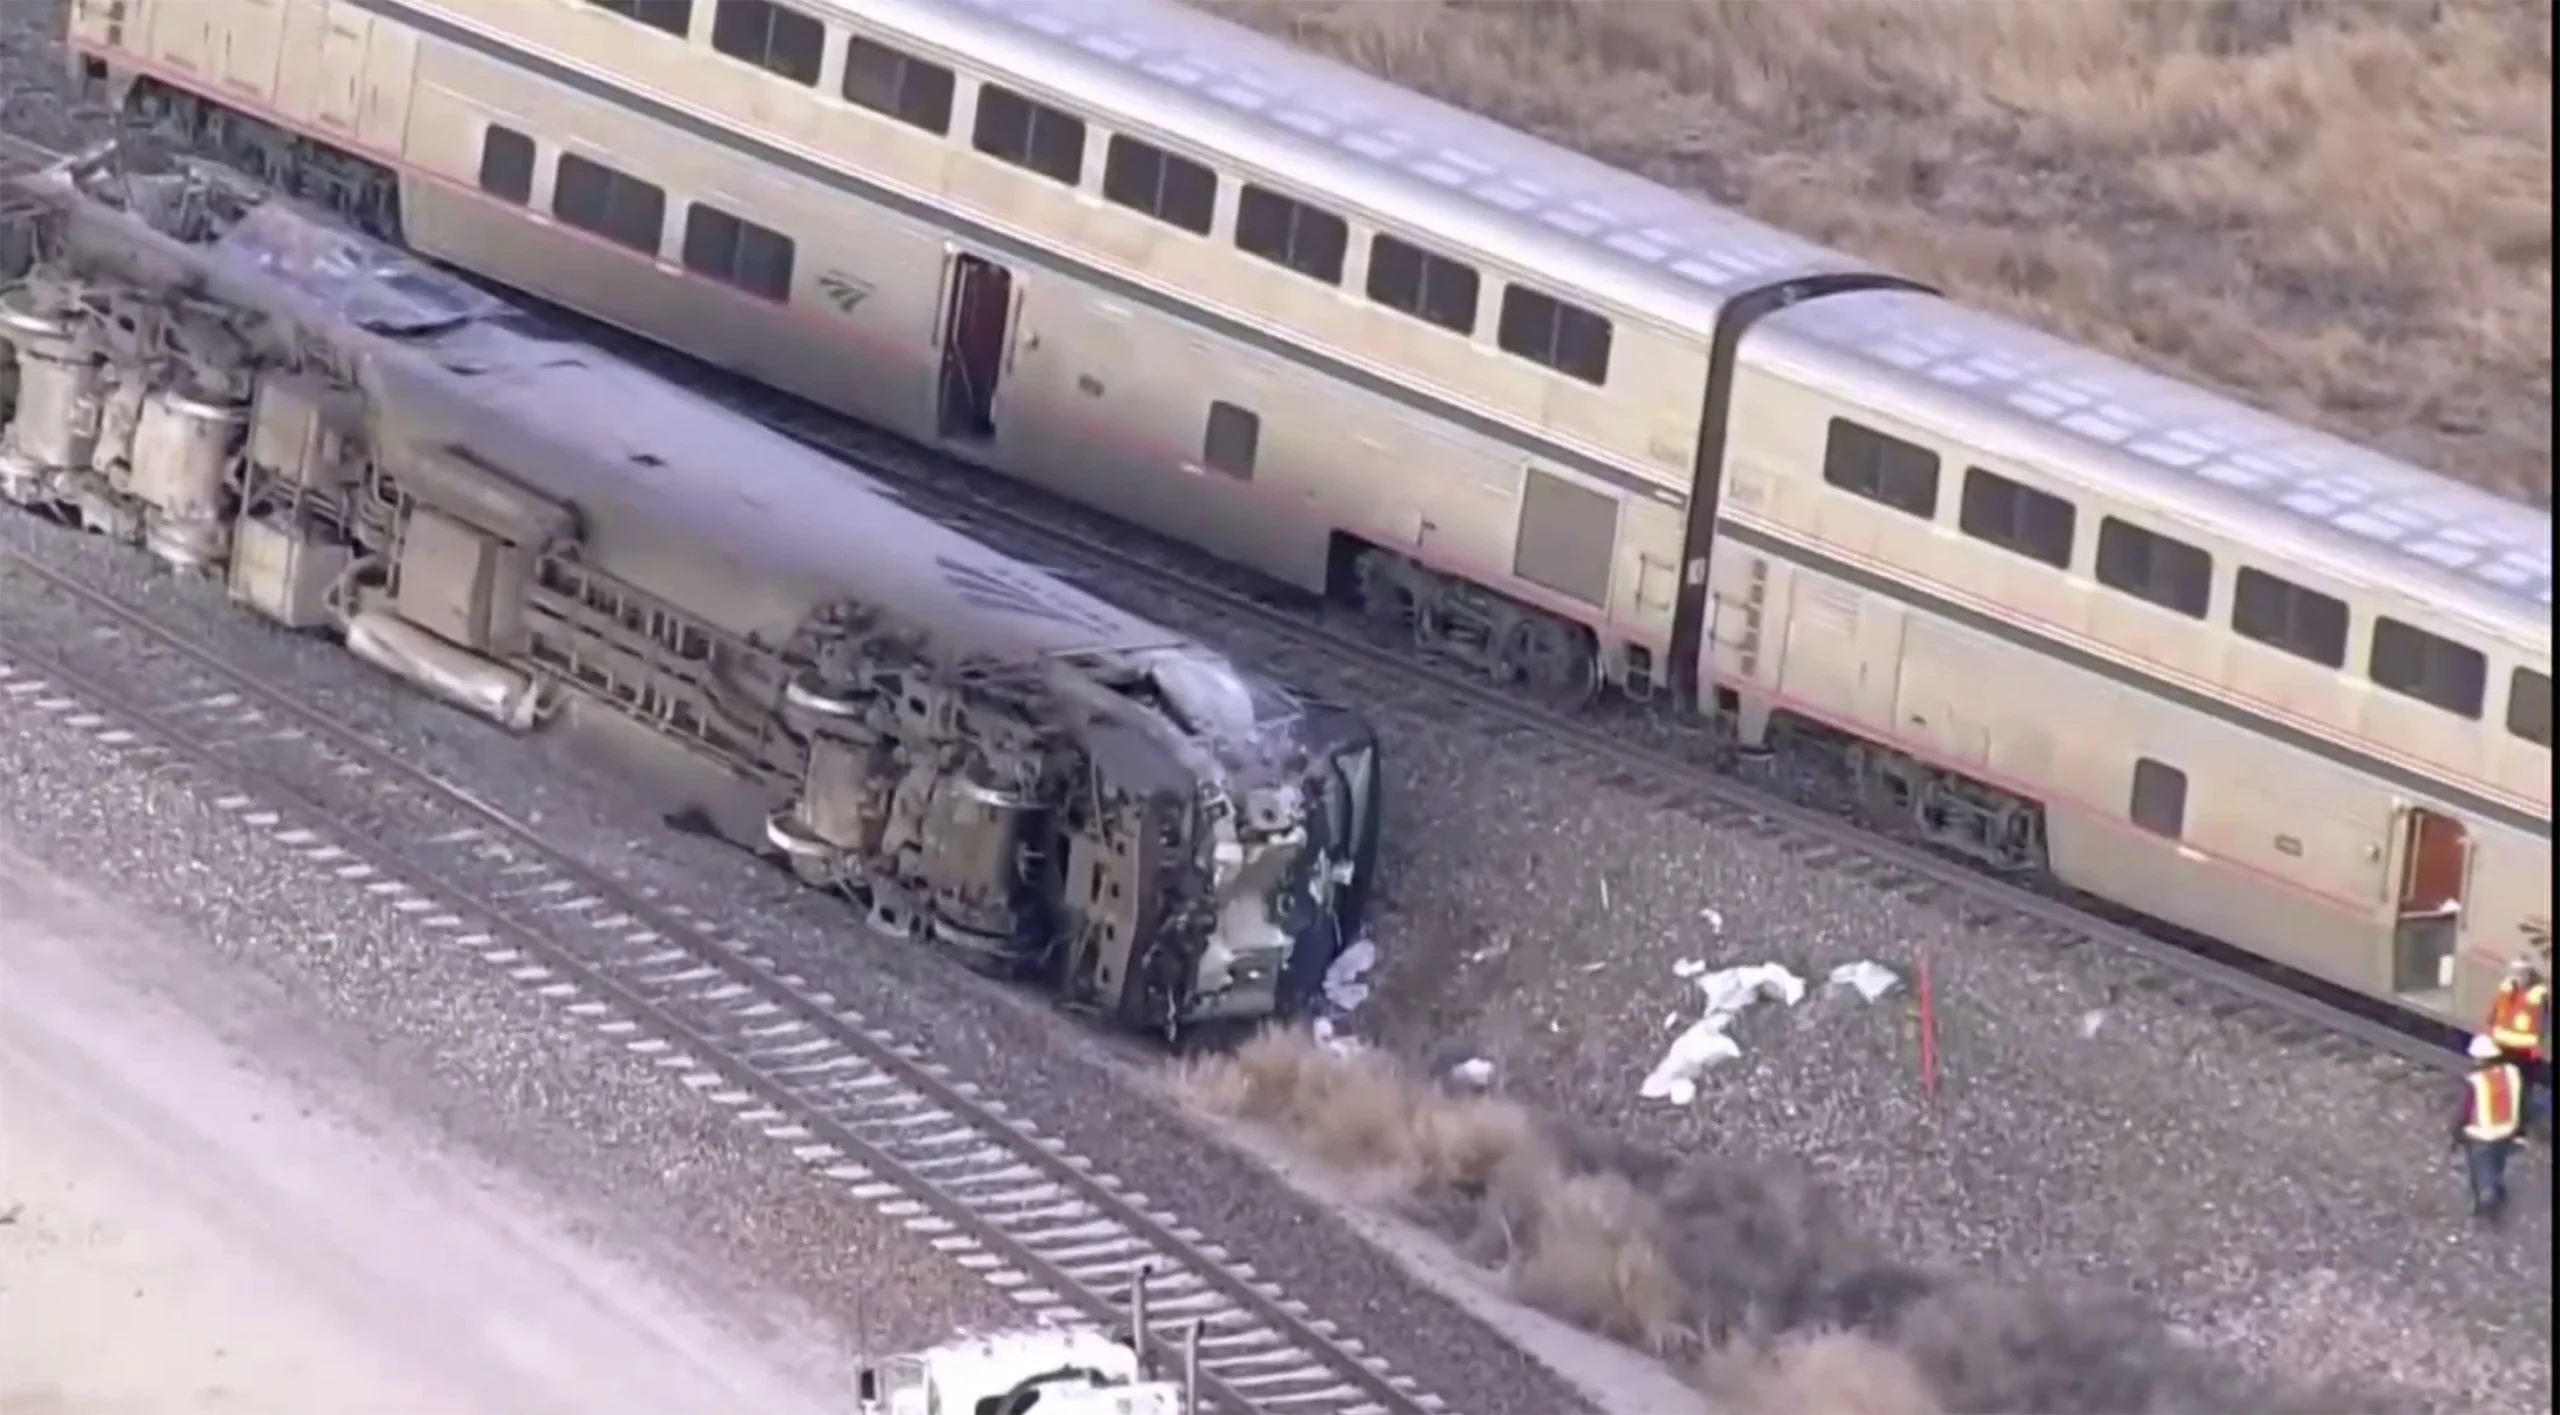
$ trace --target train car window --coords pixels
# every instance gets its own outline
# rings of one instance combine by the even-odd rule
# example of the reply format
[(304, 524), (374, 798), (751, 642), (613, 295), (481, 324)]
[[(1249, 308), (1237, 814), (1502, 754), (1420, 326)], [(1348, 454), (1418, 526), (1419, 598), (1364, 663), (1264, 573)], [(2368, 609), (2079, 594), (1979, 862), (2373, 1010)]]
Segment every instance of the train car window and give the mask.
[(2483, 652), (2385, 616), (2375, 620), (2367, 674), (2377, 686), (2418, 699), (2467, 719), (2478, 720), (2484, 712), (2488, 665)]
[(2333, 669), (2344, 667), (2348, 631), (2348, 608), (2342, 601), (2245, 566), (2237, 576), (2232, 617), (2232, 629), (2244, 637)]
[(529, 204), (533, 190), (536, 160), (536, 145), (527, 135), (493, 123), (485, 130), (477, 183), (483, 192), (520, 206)]
[(2096, 558), (2096, 577), (2101, 584), (2198, 620), (2205, 618), (2210, 607), (2213, 561), (2205, 550), (2112, 517), (2102, 519)]
[(768, 0), (716, 0), (711, 46), (721, 54), (747, 62), (793, 82), (814, 86), (822, 66), (826, 30), (819, 19)]
[(677, 37), (686, 37), (690, 30), (693, 0), (586, 0), (589, 4)]
[(665, 194), (663, 189), (574, 154), (562, 154), (557, 169), (552, 203), (553, 215), (564, 224), (653, 256), (661, 249), (665, 218)]
[(1513, 284), (1505, 288), (1497, 331), (1500, 348), (1596, 386), (1607, 383), (1614, 328), (1607, 318), (1521, 285)]
[(2138, 758), (2134, 766), (2128, 814), (2136, 828), (2171, 839), (2182, 838), (2188, 786), (2187, 777), (2182, 771), (2148, 758)]
[(1240, 250), (1324, 283), (1338, 285), (1342, 279), (1347, 251), (1348, 223), (1334, 214), (1248, 183), (1240, 189), (1234, 242)]
[(2507, 712), (2508, 729), (2516, 737), (2547, 748), (2552, 745), (2553, 713), (2552, 681), (2548, 675), (2528, 669), (2519, 668), (2512, 674)]
[(688, 211), (682, 259), (688, 269), (741, 290), (778, 303), (789, 301), (797, 244), (786, 235), (738, 217), (717, 207), (696, 203)]
[(948, 134), (953, 109), (955, 80), (953, 71), (854, 34), (847, 38), (841, 92), (846, 101), (938, 135)]
[(1209, 407), (1204, 435), (1203, 462), (1212, 469), (1241, 481), (1252, 481), (1258, 454), (1259, 418), (1254, 412), (1227, 403), (1213, 401)]
[(1461, 262), (1431, 253), (1382, 233), (1372, 238), (1366, 293), (1372, 301), (1462, 335), (1474, 332), (1482, 281), (1477, 271)]
[(1837, 417), (1829, 423), (1823, 473), (1827, 484), (1924, 519), (1934, 518), (1938, 507), (1940, 462), (1935, 452)]
[(2076, 534), (2076, 508), (2069, 500), (1973, 466), (1967, 470), (1960, 504), (1960, 529), (1971, 537), (2057, 568), (2069, 568)]
[(1083, 121), (990, 83), (980, 89), (972, 145), (980, 152), (1073, 187), (1081, 181), (1086, 131)]
[(1214, 219), (1218, 178), (1207, 166), (1124, 135), (1114, 135), (1107, 150), (1103, 189), (1106, 200), (1144, 213), (1199, 235), (1207, 235)]

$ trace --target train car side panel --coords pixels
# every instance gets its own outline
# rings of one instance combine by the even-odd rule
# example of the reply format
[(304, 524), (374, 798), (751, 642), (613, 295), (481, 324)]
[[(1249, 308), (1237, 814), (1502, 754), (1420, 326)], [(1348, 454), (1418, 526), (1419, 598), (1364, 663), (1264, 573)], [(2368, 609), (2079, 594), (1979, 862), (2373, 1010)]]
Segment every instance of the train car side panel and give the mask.
[[(752, 167), (717, 149), (653, 130), (614, 110), (562, 91), (526, 86), (478, 56), (429, 41), (418, 90), (422, 110), (407, 157), (428, 176), (404, 183), (412, 244), (423, 252), (651, 338), (681, 327), (687, 351), (910, 436), (930, 436), (934, 391), (922, 351), (935, 324), (937, 276), (949, 257), (940, 235), (879, 212), (839, 208), (789, 176)], [(696, 201), (733, 215), (739, 210), (806, 214), (798, 227), (824, 234), (792, 240), (785, 302), (757, 297), (683, 269), (687, 223)], [(569, 226), (557, 216), (560, 158), (568, 151), (657, 188), (666, 207), (657, 246), (645, 252)], [(521, 209), (484, 189), (482, 170), (494, 127), (530, 140), (531, 188)], [(636, 150), (653, 154), (646, 176), (626, 171)]]

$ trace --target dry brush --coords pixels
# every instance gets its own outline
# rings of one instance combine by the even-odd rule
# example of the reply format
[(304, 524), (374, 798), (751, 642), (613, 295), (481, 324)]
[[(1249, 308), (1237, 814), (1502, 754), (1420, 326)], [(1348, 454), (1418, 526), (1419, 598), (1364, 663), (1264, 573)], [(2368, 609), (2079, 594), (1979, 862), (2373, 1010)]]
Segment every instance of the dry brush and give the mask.
[(1812, 1176), (1733, 1157), (1670, 1154), (1547, 1122), (1511, 1098), (1442, 1089), (1382, 1051), (1334, 1051), (1299, 1031), (1270, 1031), (1232, 1053), (1186, 1064), (1179, 1092), (1203, 1114), (1263, 1129), (1323, 1165), (1373, 1202), (1435, 1230), (1502, 1277), (1520, 1300), (1673, 1363), (1727, 1410), (1769, 1415), (1816, 1410), (1851, 1415), (1922, 1415), (1935, 1411), (2111, 1415), (2242, 1410), (2321, 1412), (2393, 1408), (2343, 1389), (2276, 1390), (2203, 1350), (2176, 1342), (2161, 1321), (2134, 1305), (2004, 1288), (1903, 1262), (1860, 1236)]

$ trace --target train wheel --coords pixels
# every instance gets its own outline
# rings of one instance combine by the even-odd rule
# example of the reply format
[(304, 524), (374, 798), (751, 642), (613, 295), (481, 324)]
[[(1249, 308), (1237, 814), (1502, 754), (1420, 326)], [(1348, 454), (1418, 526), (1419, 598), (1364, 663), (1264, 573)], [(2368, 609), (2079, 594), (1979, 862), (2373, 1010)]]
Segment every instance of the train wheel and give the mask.
[(1504, 671), (1543, 702), (1559, 708), (1585, 707), (1597, 694), (1600, 682), (1599, 667), (1588, 636), (1575, 627), (1535, 613), (1517, 616), (1506, 632), (1499, 652)]

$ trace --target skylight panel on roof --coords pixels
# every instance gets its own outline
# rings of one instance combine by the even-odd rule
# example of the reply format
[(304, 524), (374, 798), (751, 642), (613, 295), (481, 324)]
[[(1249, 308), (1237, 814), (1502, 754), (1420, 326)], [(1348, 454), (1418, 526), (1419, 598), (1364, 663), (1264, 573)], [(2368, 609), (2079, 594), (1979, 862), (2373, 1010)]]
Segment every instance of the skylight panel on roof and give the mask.
[(1599, 228), (1597, 223), (1570, 208), (1549, 208), (1541, 213), (1541, 220), (1547, 224), (1577, 236), (1588, 237), (1596, 233)]
[(1650, 264), (1658, 264), (1670, 254), (1667, 250), (1636, 233), (1618, 232), (1606, 238), (1605, 244), (1614, 250)]
[(1342, 146), (1356, 153), (1380, 161), (1391, 161), (1401, 154), (1404, 145), (1384, 134), (1373, 132), (1353, 132), (1344, 134), (1341, 140)]
[(2107, 415), (2106, 410), (2086, 410), (2067, 415), (2061, 421), (2063, 426), (2084, 437), (2110, 445), (2119, 444), (2134, 434), (2135, 428)]
[(1467, 174), (1448, 164), (1431, 158), (1423, 158), (1407, 165), (1407, 169), (1438, 185), (1455, 188), (1464, 186), (1468, 180)]
[(1730, 284), (1736, 272), (1711, 256), (1702, 255), (1680, 259), (1672, 263), (1671, 270), (1686, 279), (1701, 285), (1720, 288)]
[(1514, 183), (1499, 182), (1476, 187), (1473, 192), (1480, 200), (1504, 210), (1516, 213), (1523, 213), (1534, 209), (1539, 201), (1538, 196)]

